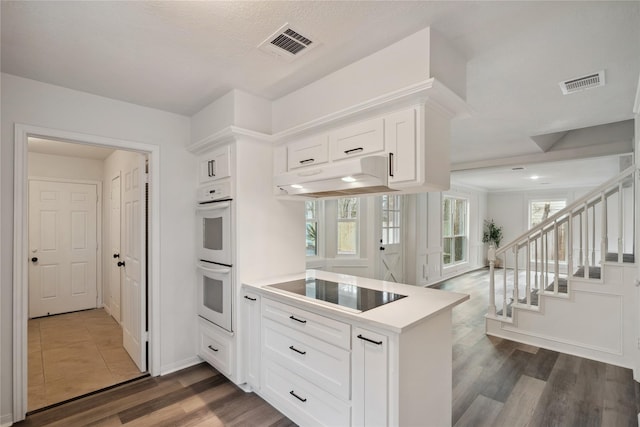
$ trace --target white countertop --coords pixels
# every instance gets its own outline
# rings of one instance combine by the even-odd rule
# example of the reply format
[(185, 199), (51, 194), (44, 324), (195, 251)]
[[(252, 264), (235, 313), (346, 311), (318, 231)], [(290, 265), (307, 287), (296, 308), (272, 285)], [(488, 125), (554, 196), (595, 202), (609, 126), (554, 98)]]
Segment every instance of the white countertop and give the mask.
[[(242, 284), (245, 288), (287, 303), (298, 305), (302, 308), (313, 310), (330, 316), (370, 324), (400, 333), (407, 329), (459, 304), (469, 299), (469, 295), (360, 277), (317, 270), (307, 270), (306, 272)], [(406, 297), (363, 312), (358, 312), (329, 303), (318, 301), (312, 298), (267, 287), (264, 286), (307, 278), (314, 278), (356, 285), (360, 287), (406, 295)]]

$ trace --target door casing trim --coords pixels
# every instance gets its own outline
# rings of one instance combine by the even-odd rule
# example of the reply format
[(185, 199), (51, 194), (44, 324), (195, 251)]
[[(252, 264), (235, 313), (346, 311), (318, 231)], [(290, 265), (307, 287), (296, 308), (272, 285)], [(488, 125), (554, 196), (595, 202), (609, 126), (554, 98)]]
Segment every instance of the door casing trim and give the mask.
[(14, 211), (13, 272), (13, 418), (15, 422), (25, 419), (27, 408), (27, 370), (28, 270), (28, 236), (25, 216), (28, 212), (27, 198), (28, 172), (28, 137), (33, 136), (88, 145), (93, 145), (148, 154), (149, 162), (149, 182), (156, 185), (150, 185), (149, 224), (149, 289), (147, 293), (149, 326), (148, 337), (148, 371), (153, 376), (160, 375), (160, 206), (159, 199), (160, 165), (160, 147), (156, 145), (126, 140), (116, 139), (76, 132), (16, 123), (14, 129)]

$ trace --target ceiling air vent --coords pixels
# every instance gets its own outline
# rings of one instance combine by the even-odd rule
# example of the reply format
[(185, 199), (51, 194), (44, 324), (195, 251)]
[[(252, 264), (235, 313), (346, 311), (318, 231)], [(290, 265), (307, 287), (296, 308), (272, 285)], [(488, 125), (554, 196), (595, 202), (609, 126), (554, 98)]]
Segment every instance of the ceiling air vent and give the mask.
[(267, 52), (287, 61), (291, 61), (305, 53), (317, 45), (317, 43), (311, 40), (309, 36), (302, 35), (300, 32), (292, 28), (289, 24), (285, 24), (274, 33), (261, 43), (258, 47), (262, 51)]
[(559, 83), (563, 94), (565, 95), (600, 86), (604, 86), (605, 82), (604, 71), (600, 71), (600, 72), (577, 78), (576, 78)]

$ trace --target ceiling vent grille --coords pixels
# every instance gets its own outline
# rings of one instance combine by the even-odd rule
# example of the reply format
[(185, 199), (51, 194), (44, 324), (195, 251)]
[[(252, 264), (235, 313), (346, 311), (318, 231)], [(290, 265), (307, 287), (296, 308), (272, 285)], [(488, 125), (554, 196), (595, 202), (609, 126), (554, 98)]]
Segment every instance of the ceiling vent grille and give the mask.
[(605, 85), (605, 80), (604, 71), (600, 71), (600, 72), (577, 78), (572, 79), (559, 83), (561, 89), (563, 94), (565, 95)]
[(310, 36), (304, 36), (298, 31), (292, 28), (289, 24), (285, 24), (261, 43), (258, 47), (262, 51), (267, 52), (287, 61), (291, 61), (315, 47), (317, 43), (311, 40)]

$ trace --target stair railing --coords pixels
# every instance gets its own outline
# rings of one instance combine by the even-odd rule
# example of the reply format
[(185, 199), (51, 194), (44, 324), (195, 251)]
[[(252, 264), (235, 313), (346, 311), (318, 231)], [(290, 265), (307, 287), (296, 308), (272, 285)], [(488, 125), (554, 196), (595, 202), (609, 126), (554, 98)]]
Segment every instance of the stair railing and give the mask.
[[(547, 219), (498, 249), (490, 248), (488, 255), (490, 272), (488, 316), (512, 322), (513, 307), (538, 309), (540, 295), (551, 294), (558, 296), (568, 295), (572, 276), (589, 279), (600, 275), (602, 266), (609, 252), (610, 227), (615, 227), (617, 256), (609, 261), (624, 262), (625, 234), (631, 237), (635, 234), (626, 228), (634, 226), (633, 215), (626, 217), (624, 209), (634, 208), (634, 191), (636, 168), (635, 164), (595, 189), (589, 192)], [(496, 290), (496, 261), (500, 261), (502, 266)], [(617, 215), (608, 214), (611, 209), (617, 210)], [(609, 203), (615, 195), (617, 204)]]

